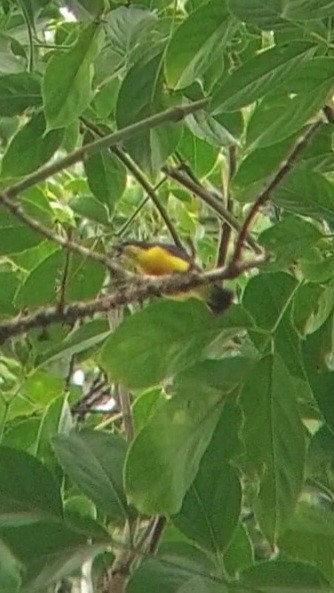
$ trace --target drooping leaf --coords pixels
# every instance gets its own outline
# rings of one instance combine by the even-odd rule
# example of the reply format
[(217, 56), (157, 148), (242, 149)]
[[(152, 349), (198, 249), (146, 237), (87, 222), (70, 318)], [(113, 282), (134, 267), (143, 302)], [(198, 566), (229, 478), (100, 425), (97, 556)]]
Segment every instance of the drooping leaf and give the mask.
[(52, 130), (45, 133), (46, 124), (44, 114), (40, 113), (31, 118), (17, 133), (13, 138), (8, 147), (3, 157), (1, 169), (1, 175), (4, 177), (18, 177), (29, 174), (39, 168), (51, 158), (60, 145), (62, 141), (64, 133), (63, 129)]
[[(43, 81), (43, 99), (48, 130), (65, 127), (77, 119), (82, 113), (89, 103), (92, 95), (91, 85), (93, 72), (92, 63), (99, 49), (99, 39), (100, 27), (94, 22), (83, 28), (74, 46), (67, 51), (54, 55), (48, 63)], [(61, 80), (61, 93), (59, 86)]]
[(33, 523), (37, 521), (59, 519), (62, 514), (62, 507), (60, 493), (50, 473), (37, 459), (23, 451), (6, 447), (0, 447), (0, 463), (1, 473), (0, 496), (1, 503), (0, 526), (20, 526)]
[(171, 39), (168, 46), (165, 59), (165, 70), (168, 87), (179, 89), (190, 85), (198, 79), (208, 68), (218, 55), (224, 51), (224, 47), (231, 37), (235, 28), (235, 23), (231, 18), (224, 2), (211, 0), (190, 14), (176, 30)]
[(129, 511), (122, 485), (122, 477), (123, 467), (126, 451), (126, 442), (119, 436), (98, 431), (86, 430), (79, 433), (74, 431), (69, 434), (59, 434), (52, 439), (52, 444), (59, 461), (66, 472), (89, 498), (93, 500), (99, 508), (105, 512), (114, 520), (124, 522), (129, 515)]
[(276, 541), (293, 513), (302, 486), (305, 455), (304, 431), (298, 412), (294, 384), (287, 370), (278, 355), (270, 355), (263, 358), (253, 369), (242, 390), (241, 403), (245, 416), (244, 432), (246, 452), (246, 456), (250, 464), (258, 468), (262, 474), (261, 485), (255, 508), (260, 526), (270, 541)]
[(0, 116), (9, 117), (22, 114), (27, 108), (36, 107), (40, 105), (42, 101), (40, 87), (40, 83), (37, 77), (27, 72), (22, 73), (8, 74), (0, 76)]
[(287, 47), (281, 47), (277, 46), (266, 50), (246, 62), (233, 72), (227, 78), (223, 76), (222, 81), (215, 86), (211, 107), (213, 113), (220, 113), (224, 111), (234, 111), (243, 108), (268, 93), (273, 91), (281, 82), (282, 75), (287, 76), (292, 69), (302, 62), (308, 60), (313, 54), (315, 49), (310, 43), (304, 42), (292, 43)]
[(210, 441), (217, 424), (226, 397), (238, 385), (248, 368), (247, 361), (238, 358), (219, 361), (208, 361), (182, 374), (178, 378), (176, 395), (157, 408), (144, 427), (135, 438), (129, 450), (125, 468), (125, 485), (128, 496), (141, 511), (152, 514), (174, 514), (179, 512), (185, 494), (196, 476), (202, 456)]

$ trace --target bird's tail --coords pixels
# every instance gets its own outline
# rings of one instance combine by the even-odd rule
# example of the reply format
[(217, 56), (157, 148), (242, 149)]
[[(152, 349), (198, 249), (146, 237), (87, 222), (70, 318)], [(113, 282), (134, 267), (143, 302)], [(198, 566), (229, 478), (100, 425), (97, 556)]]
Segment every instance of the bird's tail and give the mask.
[(232, 303), (234, 295), (232, 291), (222, 288), (215, 284), (210, 289), (209, 295), (207, 299), (207, 303), (209, 307), (214, 314), (221, 314), (227, 310)]

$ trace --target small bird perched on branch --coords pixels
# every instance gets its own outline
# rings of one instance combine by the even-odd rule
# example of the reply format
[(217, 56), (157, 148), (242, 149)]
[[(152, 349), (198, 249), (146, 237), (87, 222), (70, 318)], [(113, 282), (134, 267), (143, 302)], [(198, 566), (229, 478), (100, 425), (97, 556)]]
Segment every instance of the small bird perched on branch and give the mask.
[[(193, 256), (188, 255), (186, 251), (176, 246), (159, 242), (149, 242), (130, 240), (119, 245), (116, 249), (116, 253), (125, 257), (133, 266), (138, 273), (154, 276), (161, 276), (176, 273), (185, 273), (192, 270), (201, 271), (199, 267), (195, 264)], [(190, 297), (195, 297), (205, 301), (212, 312), (218, 314), (223, 312), (231, 305), (233, 298), (233, 293), (215, 284), (209, 286), (205, 286), (190, 290), (187, 294)]]

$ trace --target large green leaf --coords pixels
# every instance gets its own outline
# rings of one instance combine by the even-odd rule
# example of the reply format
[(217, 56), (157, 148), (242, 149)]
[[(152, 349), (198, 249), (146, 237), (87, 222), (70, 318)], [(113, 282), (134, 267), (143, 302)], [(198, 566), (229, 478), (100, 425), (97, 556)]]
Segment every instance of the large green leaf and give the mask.
[[(125, 383), (130, 387), (149, 387), (185, 367), (193, 364), (201, 355), (205, 347), (221, 334), (224, 328), (238, 328), (248, 321), (246, 317), (233, 320), (233, 308), (219, 319), (214, 317), (201, 302), (193, 299), (191, 301), (181, 302), (166, 300), (151, 304), (143, 310), (125, 319), (107, 340), (102, 349), (100, 359), (100, 363), (113, 380), (119, 380)], [(145, 336), (145, 344), (143, 348), (143, 336)]]
[(296, 216), (288, 216), (263, 232), (259, 237), (259, 241), (266, 251), (275, 255), (275, 260), (267, 265), (271, 271), (286, 269), (292, 264), (295, 263), (300, 259), (306, 257), (308, 252), (316, 245), (323, 236), (319, 229), (313, 224), (303, 219)]
[(213, 113), (220, 113), (224, 111), (232, 111), (240, 109), (252, 103), (266, 94), (273, 91), (275, 87), (280, 85), (283, 76), (286, 76), (300, 63), (308, 60), (315, 51), (315, 47), (309, 43), (303, 42), (297, 42), (295, 43), (290, 43), (289, 47), (273, 47), (264, 51), (247, 61), (234, 71), (227, 77), (223, 77), (222, 81), (217, 84), (214, 90), (211, 106)]
[(15, 303), (18, 307), (31, 306), (37, 306), (54, 302), (56, 295), (56, 279), (64, 264), (65, 260), (65, 253), (61, 250), (56, 250), (39, 263), (29, 274), (21, 285), (15, 297)]
[(46, 124), (44, 114), (40, 113), (31, 118), (17, 133), (13, 138), (8, 147), (3, 157), (1, 169), (1, 173), (2, 177), (17, 177), (29, 174), (40, 167), (50, 159), (59, 147), (62, 141), (64, 133), (62, 129), (54, 130), (45, 133)]
[[(77, 41), (72, 48), (54, 55), (48, 63), (43, 81), (43, 98), (48, 130), (67, 126), (77, 119), (82, 113), (90, 102), (92, 95), (91, 85), (93, 72), (92, 63), (99, 49), (99, 25), (93, 22), (82, 29)], [(61, 93), (60, 90), (60, 80), (61, 82)]]
[(0, 589), (2, 593), (19, 593), (20, 588), (22, 580), (21, 575), (22, 567), (18, 560), (14, 556), (9, 549), (4, 543), (0, 541), (0, 555), (1, 559), (0, 570)]
[(84, 163), (88, 184), (95, 197), (101, 202), (107, 205), (110, 211), (114, 210), (116, 202), (122, 195), (126, 186), (126, 171), (122, 163), (109, 150), (104, 150), (89, 157)]
[[(140, 59), (128, 72), (123, 81), (118, 97), (116, 115), (117, 125), (122, 128), (151, 115), (167, 107), (169, 98), (163, 93), (163, 81), (162, 74), (163, 56), (160, 46), (152, 49), (149, 54)], [(166, 124), (140, 134), (126, 143), (127, 150), (137, 163), (151, 176), (155, 176), (165, 162), (168, 156), (172, 153), (179, 141), (182, 128), (180, 124)]]
[(247, 129), (247, 143), (250, 150), (254, 148), (262, 148), (276, 144), (281, 142), (299, 130), (302, 131), (302, 126), (306, 124), (310, 119), (317, 115), (330, 95), (331, 91), (334, 86), (334, 77), (327, 78), (313, 90), (295, 95), (271, 95), (265, 98), (258, 106), (254, 112), (249, 122)]
[(1, 472), (0, 493), (0, 526), (18, 526), (33, 523), (37, 521), (59, 519), (62, 514), (62, 509), (60, 493), (51, 475), (45, 467), (35, 458), (23, 451), (6, 447), (0, 447), (0, 468)]
[[(23, 584), (20, 593), (43, 593), (51, 585), (79, 569), (86, 560), (93, 559), (98, 553), (102, 553), (110, 542), (108, 534), (101, 528), (96, 529), (95, 524), (85, 527), (81, 525), (78, 530), (63, 522), (45, 520), (31, 525), (23, 525), (16, 527), (6, 527), (0, 528), (0, 537), (3, 541), (13, 552), (24, 567), (23, 578)], [(88, 543), (90, 538), (94, 538), (94, 543)]]
[(119, 6), (110, 11), (105, 18), (108, 43), (103, 49), (96, 61), (96, 76), (102, 80), (107, 79), (120, 69), (124, 65), (129, 66), (142, 55), (143, 46), (149, 45), (153, 35), (152, 31), (157, 24), (158, 20), (157, 15), (150, 5), (147, 9), (142, 6), (146, 3), (141, 2), (139, 6), (135, 6), (133, 2), (130, 6)]
[(268, 561), (261, 563), (242, 572), (241, 577), (241, 584), (245, 585), (246, 589), (255, 587), (258, 592), (265, 592), (272, 588), (276, 589), (281, 593), (289, 593), (291, 590), (302, 593), (306, 591), (329, 593), (329, 584), (319, 569), (307, 563), (287, 561), (280, 561), (276, 562)]
[(229, 5), (230, 9), (240, 20), (255, 24), (264, 29), (270, 29), (285, 22), (283, 20), (291, 21), (295, 20), (298, 21), (318, 19), (333, 16), (334, 2), (330, 0), (270, 0), (270, 3), (263, 0), (250, 0), (248, 3), (243, 0), (229, 0)]
[(236, 26), (226, 7), (226, 3), (220, 0), (211, 0), (191, 13), (175, 31), (168, 46), (165, 59), (165, 73), (168, 86), (177, 89), (187, 87), (197, 80), (223, 51), (227, 43), (233, 34)]
[(9, 212), (4, 207), (0, 206), (0, 255), (4, 255), (21, 252), (37, 245), (43, 240), (43, 237), (35, 231), (31, 229)]
[(37, 77), (27, 72), (21, 72), (23, 73), (9, 74), (0, 76), (0, 116), (9, 117), (22, 114), (27, 108), (39, 106), (42, 101), (39, 81)]
[(95, 431), (87, 429), (79, 433), (74, 431), (68, 434), (59, 434), (52, 439), (52, 444), (59, 461), (66, 472), (78, 485), (83, 492), (102, 510), (108, 514), (113, 520), (124, 522), (129, 515), (129, 511), (122, 485), (122, 476), (124, 460), (126, 452), (126, 443), (120, 436), (104, 432)]
[(203, 547), (216, 554), (227, 548), (237, 527), (241, 508), (241, 487), (237, 471), (228, 464), (229, 459), (239, 454), (242, 450), (239, 435), (242, 420), (241, 415), (241, 410), (234, 404), (226, 402), (210, 443), (202, 458), (196, 478), (185, 496), (180, 512), (172, 518), (175, 524), (188, 538), (193, 540)]
[(261, 487), (255, 505), (256, 514), (261, 527), (269, 540), (275, 542), (293, 513), (302, 486), (305, 452), (304, 431), (298, 412), (294, 382), (277, 354), (264, 357), (254, 368), (242, 389), (241, 402), (245, 416), (244, 433), (247, 459), (250, 464), (262, 471)]
[(334, 574), (332, 558), (334, 553), (334, 519), (331, 513), (319, 506), (312, 506), (302, 502), (279, 540), (279, 546), (284, 552), (288, 553), (290, 557), (311, 562), (317, 565), (329, 579), (333, 582)]
[(282, 183), (275, 191), (273, 197), (274, 203), (283, 208), (292, 212), (317, 219), (325, 220), (331, 223), (334, 219), (334, 186), (321, 174), (308, 168), (300, 167), (295, 167)]
[(184, 584), (193, 579), (194, 574), (210, 575), (215, 568), (209, 557), (197, 548), (188, 544), (177, 544), (176, 543), (163, 545), (156, 556), (144, 560), (131, 576), (126, 589), (126, 593), (145, 593), (149, 590), (156, 591), (160, 593), (176, 593)]
[(125, 482), (127, 494), (139, 509), (146, 513), (173, 514), (179, 512), (185, 494), (196, 476), (202, 456), (210, 441), (217, 424), (226, 398), (240, 382), (248, 367), (247, 360), (236, 358), (219, 361), (208, 361), (198, 365), (178, 377), (176, 395), (155, 410), (144, 427), (135, 438), (129, 450), (125, 470)]
[(250, 312), (258, 326), (269, 331), (274, 330), (285, 310), (288, 306), (298, 285), (298, 283), (293, 276), (283, 272), (278, 272), (274, 274), (261, 274), (254, 277), (248, 282), (244, 293), (243, 302), (244, 307)]

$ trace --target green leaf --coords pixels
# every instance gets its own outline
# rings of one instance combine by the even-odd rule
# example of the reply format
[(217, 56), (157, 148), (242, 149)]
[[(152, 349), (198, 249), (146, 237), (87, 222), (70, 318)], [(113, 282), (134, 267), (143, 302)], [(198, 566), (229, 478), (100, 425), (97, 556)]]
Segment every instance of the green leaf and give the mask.
[[(129, 70), (124, 79), (118, 97), (116, 115), (117, 124), (119, 128), (127, 126), (166, 108), (169, 100), (163, 92), (163, 83), (162, 72), (163, 56), (159, 48), (159, 54), (156, 48), (152, 48), (149, 55), (142, 58)], [(153, 178), (157, 173), (178, 144), (182, 128), (181, 124), (167, 123), (156, 128), (143, 132), (126, 143), (126, 148), (134, 160)]]
[(248, 282), (244, 293), (243, 302), (244, 307), (250, 312), (258, 326), (269, 331), (273, 330), (280, 319), (284, 310), (286, 309), (299, 283), (293, 277), (286, 273), (280, 272), (273, 274), (261, 274), (254, 277)]
[(153, 7), (143, 8), (144, 2), (141, 2), (139, 7), (132, 4), (125, 6), (119, 6), (110, 11), (105, 18), (107, 25), (106, 29), (108, 41), (108, 46), (104, 48), (100, 56), (97, 60), (96, 74), (107, 79), (120, 69), (122, 66), (131, 64), (142, 55), (143, 47), (146, 48), (153, 40), (151, 33), (158, 21), (157, 13), (150, 9)]
[(240, 523), (234, 533), (231, 541), (224, 555), (224, 565), (228, 573), (232, 576), (240, 572), (243, 568), (250, 566), (254, 563), (254, 555), (251, 540), (243, 523)]
[(302, 62), (309, 60), (316, 48), (309, 43), (303, 42), (291, 42), (288, 47), (283, 47), (277, 46), (263, 51), (254, 57), (247, 61), (227, 77), (224, 75), (222, 81), (217, 84), (214, 89), (211, 107), (213, 113), (220, 113), (224, 111), (233, 111), (238, 110), (252, 103), (266, 94), (273, 91), (282, 82), (282, 76), (286, 76)]
[(20, 526), (38, 521), (56, 519), (62, 516), (62, 507), (60, 493), (51, 475), (45, 467), (35, 458), (23, 451), (1, 446), (0, 451), (0, 468), (1, 472), (0, 495), (1, 504), (0, 521), (0, 526)]
[(222, 464), (220, 460), (220, 450), (209, 446), (202, 458), (196, 478), (184, 498), (180, 512), (173, 519), (175, 526), (190, 539), (195, 541), (198, 545), (216, 554), (220, 551), (226, 549), (232, 538), (238, 523), (241, 507), (241, 487), (237, 471), (228, 464)]
[(322, 325), (333, 311), (334, 303), (334, 291), (332, 286), (324, 286), (317, 284), (311, 284), (307, 283), (300, 286), (295, 296), (293, 306), (293, 322), (299, 333), (303, 336), (317, 331)]
[(5, 207), (0, 206), (0, 255), (4, 255), (21, 252), (37, 245), (43, 240), (43, 237), (35, 231), (31, 229), (13, 215), (9, 213)]
[(36, 76), (26, 72), (10, 74), (0, 76), (0, 116), (9, 117), (16, 115), (21, 115), (28, 108), (39, 106), (42, 102), (40, 84), (39, 80)]
[(99, 224), (108, 225), (109, 223), (109, 219), (108, 212), (106, 206), (91, 196), (77, 196), (70, 199), (69, 205), (75, 213), (82, 217), (97, 223)]
[(100, 16), (104, 11), (106, 8), (105, 0), (95, 0), (93, 4), (90, 0), (74, 0), (75, 4), (82, 6), (83, 9), (93, 16), (96, 17)]
[(62, 434), (55, 436), (52, 440), (53, 447), (60, 463), (66, 472), (89, 498), (94, 501), (96, 505), (115, 521), (124, 523), (129, 515), (129, 511), (122, 485), (123, 480), (122, 475), (126, 449), (126, 443), (120, 436), (104, 432), (95, 431), (86, 429), (79, 432), (72, 431), (69, 435)]
[(14, 556), (9, 549), (4, 543), (0, 541), (0, 555), (1, 559), (0, 572), (0, 589), (1, 593), (19, 593), (22, 581), (21, 577), (21, 573), (22, 567), (19, 562)]
[(325, 575), (329, 579), (333, 581), (334, 575), (333, 564), (332, 560), (334, 552), (334, 519), (332, 514), (319, 506), (311, 506), (305, 503), (300, 503), (296, 512), (278, 542), (281, 549), (288, 554), (292, 558), (308, 561), (316, 565)]
[(245, 417), (244, 434), (247, 459), (253, 465), (263, 471), (260, 490), (255, 505), (256, 514), (261, 528), (270, 541), (275, 542), (293, 513), (302, 485), (305, 453), (304, 430), (299, 416), (295, 394), (295, 385), (278, 355), (269, 355), (262, 359), (254, 368), (242, 389), (241, 402)]
[(79, 300), (83, 300), (93, 298), (98, 294), (104, 282), (106, 271), (105, 266), (87, 259), (85, 261), (80, 255), (71, 255), (65, 292), (65, 302), (69, 302)]
[(312, 248), (323, 236), (319, 229), (313, 224), (301, 218), (294, 216), (288, 216), (260, 234), (259, 242), (268, 253), (273, 253), (276, 257), (274, 262), (269, 262), (267, 269), (274, 271), (281, 269), (285, 269), (292, 264), (295, 264), (300, 258), (305, 257)]
[(88, 184), (92, 192), (99, 202), (106, 204), (111, 212), (114, 210), (116, 203), (122, 195), (125, 189), (127, 176), (125, 168), (116, 156), (108, 150), (104, 150), (89, 157), (84, 163)]
[(52, 362), (66, 358), (69, 358), (74, 355), (80, 354), (98, 345), (110, 335), (110, 327), (107, 320), (103, 319), (95, 319), (82, 325), (65, 336), (61, 343), (54, 346), (47, 352), (42, 352), (38, 360), (39, 363)]
[[(64, 523), (55, 521), (40, 521), (32, 525), (24, 525), (13, 527), (5, 527), (0, 529), (0, 536), (4, 543), (10, 548), (25, 567), (22, 588), (19, 593), (42, 593), (54, 583), (71, 574), (80, 568), (84, 562), (103, 552), (109, 543), (109, 536), (101, 528), (97, 536), (96, 530), (82, 529), (74, 529)], [(91, 537), (94, 537), (94, 543), (87, 543)]]
[(162, 593), (174, 593), (178, 591), (181, 586), (199, 572), (204, 575), (208, 575), (214, 571), (214, 567), (207, 555), (195, 547), (188, 544), (176, 544), (174, 543), (161, 546), (156, 556), (144, 560), (131, 576), (126, 589), (126, 593), (146, 593), (148, 589)]
[(289, 593), (291, 590), (302, 593), (308, 591), (314, 593), (318, 592), (329, 593), (329, 583), (318, 568), (305, 563), (288, 561), (267, 561), (243, 571), (240, 577), (241, 584), (249, 588), (255, 588), (260, 592), (265, 592), (272, 588), (279, 590), (279, 593)]
[(56, 297), (56, 280), (59, 272), (61, 272), (65, 259), (65, 255), (63, 251), (57, 249), (36, 266), (25, 279), (17, 293), (15, 299), (15, 305), (18, 307), (33, 306), (37, 306), (54, 302)]
[(168, 45), (165, 60), (165, 71), (167, 84), (170, 88), (179, 89), (189, 86), (199, 78), (210, 66), (217, 56), (221, 54), (232, 36), (236, 26), (235, 22), (231, 18), (224, 2), (211, 0), (204, 5), (200, 7), (188, 16), (175, 31)]
[(54, 452), (51, 443), (52, 438), (59, 434), (63, 434), (67, 435), (73, 427), (73, 423), (70, 406), (67, 400), (64, 396), (60, 396), (52, 401), (44, 410), (41, 420), (35, 446), (36, 456), (49, 466), (55, 465), (56, 461)]
[(48, 161), (59, 147), (62, 141), (64, 132), (62, 129), (56, 130), (52, 130), (45, 134), (46, 123), (45, 118), (43, 113), (39, 113), (31, 118), (17, 133), (11, 141), (3, 157), (1, 168), (1, 173), (2, 177), (19, 177), (31, 173)]
[(9, 271), (0, 271), (0, 284), (1, 288), (0, 295), (0, 315), (14, 315), (16, 310), (14, 302), (14, 296), (20, 284), (19, 275), (16, 271)]
[(282, 162), (290, 152), (296, 141), (296, 136), (292, 136), (279, 143), (275, 143), (269, 150), (266, 148), (259, 148), (251, 151), (241, 163), (238, 168), (236, 173), (232, 180), (231, 189), (233, 197), (239, 201), (252, 201), (255, 196), (259, 195), (266, 182), (267, 178), (271, 175), (276, 172)]
[(270, 29), (283, 23), (285, 18), (287, 22), (294, 21), (304, 21), (329, 17), (333, 16), (334, 2), (330, 0), (288, 0), (284, 2), (281, 0), (271, 0), (269, 4), (263, 0), (250, 0), (248, 3), (243, 0), (229, 0), (229, 7), (231, 11), (239, 19), (248, 23), (256, 24), (263, 29)]
[(306, 168), (295, 167), (276, 190), (273, 195), (273, 199), (274, 203), (288, 211), (318, 219), (328, 221), (330, 224), (334, 219), (334, 186), (323, 176), (319, 173)]
[(34, 453), (34, 447), (37, 437), (40, 424), (40, 420), (38, 418), (28, 417), (25, 420), (20, 419), (16, 422), (8, 429), (3, 437), (2, 442), (3, 445), (16, 449), (22, 449), (22, 450), (32, 454)]
[(207, 142), (195, 136), (185, 127), (183, 133), (180, 143), (178, 145), (178, 150), (184, 158), (200, 178), (208, 174), (214, 166), (217, 160), (219, 152), (218, 148), (211, 145)]
[(334, 382), (334, 372), (328, 370), (328, 362), (332, 356), (333, 348), (333, 312), (316, 332), (309, 335), (302, 345), (303, 359), (307, 375), (315, 398), (322, 414), (331, 430), (334, 429), (333, 401), (332, 397)]
[[(194, 363), (201, 355), (203, 349), (215, 339), (229, 323), (228, 313), (218, 320), (206, 308), (203, 304), (194, 299), (183, 302), (176, 302), (168, 299), (152, 304), (124, 320), (107, 340), (102, 349), (100, 357), (100, 363), (104, 370), (109, 373), (113, 381), (121, 381), (130, 387), (149, 387), (158, 383), (163, 379)], [(231, 328), (243, 326), (243, 322), (233, 321), (231, 308)], [(142, 340), (142, 335), (145, 335), (145, 349)]]
[(132, 413), (136, 432), (139, 432), (141, 428), (145, 426), (150, 418), (159, 406), (165, 403), (166, 399), (162, 389), (160, 388), (153, 388), (148, 390), (138, 397), (136, 399), (133, 404), (132, 409)]
[(286, 95), (282, 96), (272, 95), (265, 97), (255, 110), (249, 122), (247, 129), (247, 142), (249, 150), (255, 148), (262, 148), (279, 143), (289, 137), (297, 131), (301, 129), (309, 120), (318, 114), (330, 94), (334, 84), (334, 77), (326, 79), (321, 85), (317, 86), (314, 90), (296, 95)]
[(174, 514), (179, 512), (185, 494), (196, 476), (202, 456), (208, 445), (218, 422), (225, 399), (242, 379), (243, 374), (247, 368), (244, 359), (237, 358), (218, 361), (210, 361), (200, 364), (178, 377), (175, 395), (157, 408), (144, 427), (135, 438), (130, 447), (125, 468), (125, 485), (128, 496), (141, 511), (150, 514)]
[(48, 63), (43, 81), (43, 98), (48, 130), (67, 126), (77, 119), (83, 112), (88, 105), (92, 96), (91, 85), (93, 72), (92, 63), (99, 49), (99, 26), (94, 22), (87, 25), (81, 32), (75, 44), (70, 50), (54, 55)]

